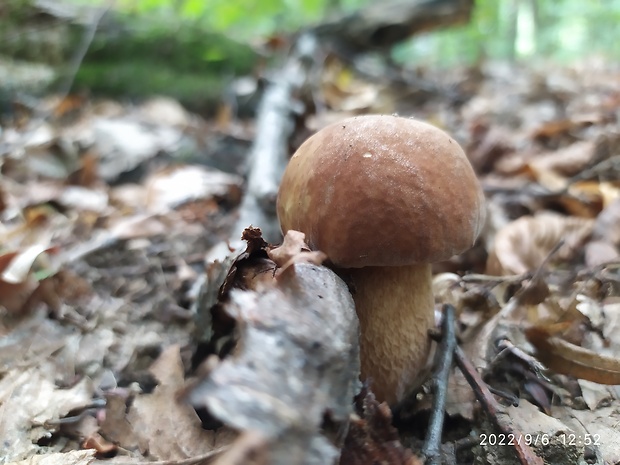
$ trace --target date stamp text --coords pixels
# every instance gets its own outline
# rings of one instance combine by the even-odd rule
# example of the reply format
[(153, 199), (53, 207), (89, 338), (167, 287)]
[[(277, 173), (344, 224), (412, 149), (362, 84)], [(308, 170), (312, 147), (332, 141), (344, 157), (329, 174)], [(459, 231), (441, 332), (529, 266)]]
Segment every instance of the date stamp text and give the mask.
[(552, 435), (543, 433), (529, 434), (493, 434), (481, 433), (479, 436), (479, 442), (481, 446), (512, 446), (524, 444), (528, 446), (546, 446), (552, 443), (560, 444), (564, 446), (573, 446), (577, 445), (590, 446), (601, 446), (601, 436), (598, 434), (583, 434), (579, 435), (571, 433), (564, 433)]

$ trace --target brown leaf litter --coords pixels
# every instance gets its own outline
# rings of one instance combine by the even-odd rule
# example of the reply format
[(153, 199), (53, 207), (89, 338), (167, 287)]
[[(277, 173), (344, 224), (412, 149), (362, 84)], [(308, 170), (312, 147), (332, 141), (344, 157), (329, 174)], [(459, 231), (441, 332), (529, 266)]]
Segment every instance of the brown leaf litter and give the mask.
[[(345, 286), (319, 265), (324, 257), (304, 247), (302, 238), (288, 237), (283, 248), (268, 248), (256, 230), (246, 230), (247, 250), (240, 256), (204, 265), (205, 251), (228, 240), (234, 210), (241, 197), (241, 166), (231, 154), (247, 146), (252, 127), (228, 115), (220, 126), (187, 113), (174, 102), (163, 99), (128, 108), (111, 101), (84, 107), (67, 102), (63, 120), (48, 122), (31, 131), (27, 126), (2, 128), (3, 176), (0, 188), (0, 336), (0, 433), (6, 448), (4, 463), (92, 464), (95, 454), (113, 463), (155, 461), (186, 463), (210, 459), (220, 464), (289, 463), (292, 457), (303, 459), (312, 440), (322, 445), (315, 452), (325, 463), (334, 462), (344, 445), (343, 462), (362, 463), (370, 457), (390, 463), (416, 463), (410, 429), (393, 430), (387, 409), (365, 396), (354, 413), (328, 405), (329, 381), (338, 387), (339, 405), (349, 405), (357, 388), (354, 360), (349, 322), (329, 313), (348, 296)], [(462, 348), (498, 396), (505, 422), (530, 437), (553, 436), (554, 442), (534, 450), (549, 463), (619, 462), (617, 360), (620, 353), (619, 325), (620, 187), (617, 71), (602, 68), (523, 70), (488, 62), (467, 73), (428, 74), (437, 82), (435, 96), (393, 91), (387, 81), (375, 83), (357, 75), (343, 63), (330, 62), (320, 79), (329, 111), (311, 116), (300, 135), (346, 114), (380, 110), (424, 118), (450, 131), (468, 150), (487, 194), (489, 217), (483, 236), (471, 252), (434, 268), (451, 274), (436, 276), (437, 303), (452, 302), (459, 314)], [(460, 373), (451, 376), (444, 440), (453, 444), (458, 463), (510, 463), (513, 448), (479, 444), (498, 431), (480, 419), (479, 406)], [(182, 393), (209, 411), (212, 428), (178, 397)], [(411, 419), (423, 429), (427, 392), (423, 390)], [(441, 96), (441, 88), (459, 89), (476, 88), (459, 102)], [(206, 343), (207, 360), (194, 372), (195, 346)], [(198, 159), (178, 158), (184, 146), (206, 148)], [(592, 438), (591, 444), (565, 442), (572, 435)], [(201, 294), (195, 288), (196, 275), (206, 280)], [(345, 440), (342, 427), (349, 418), (352, 434)], [(194, 321), (190, 309), (204, 305)], [(313, 320), (313, 310), (325, 313)]]

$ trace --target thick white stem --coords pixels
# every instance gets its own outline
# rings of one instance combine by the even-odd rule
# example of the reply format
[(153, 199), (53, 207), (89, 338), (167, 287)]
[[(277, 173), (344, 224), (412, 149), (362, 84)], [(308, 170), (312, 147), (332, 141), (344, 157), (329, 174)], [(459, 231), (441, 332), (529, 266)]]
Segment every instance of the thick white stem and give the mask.
[(400, 267), (368, 267), (349, 270), (355, 287), (353, 295), (361, 328), (361, 379), (372, 378), (372, 389), (379, 401), (386, 401), (393, 406), (422, 382), (430, 346), (428, 331), (434, 324), (434, 300), (432, 292), (432, 282), (431, 267), (428, 263)]

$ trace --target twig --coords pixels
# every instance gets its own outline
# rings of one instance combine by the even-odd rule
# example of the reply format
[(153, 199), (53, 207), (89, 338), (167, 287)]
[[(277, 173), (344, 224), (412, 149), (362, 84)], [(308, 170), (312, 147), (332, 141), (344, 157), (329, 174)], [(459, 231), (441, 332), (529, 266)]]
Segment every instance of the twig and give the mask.
[(198, 456), (190, 458), (179, 460), (146, 461), (111, 461), (105, 463), (108, 465), (196, 465), (213, 459), (231, 448), (227, 445)]
[(453, 359), (454, 350), (457, 345), (455, 329), (455, 310), (452, 305), (447, 304), (443, 306), (443, 317), (441, 339), (435, 360), (435, 367), (431, 381), (433, 391), (435, 395), (428, 429), (422, 453), (425, 458), (426, 465), (441, 465), (441, 438), (442, 434), (449, 377)]
[(259, 227), (267, 241), (278, 243), (280, 239), (279, 228), (275, 219), (275, 204), (280, 180), (288, 160), (288, 142), (294, 131), (295, 96), (308, 80), (309, 69), (314, 63), (313, 56), (318, 46), (315, 37), (308, 33), (299, 37), (291, 55), (283, 68), (269, 85), (261, 102), (257, 116), (256, 136), (249, 155), (250, 161), (247, 189), (240, 207), (240, 212), (232, 236), (236, 237), (249, 226)]
[(503, 399), (508, 402), (513, 406), (515, 407), (519, 406), (519, 398), (512, 394), (492, 387), (488, 386), (490, 392), (495, 395), (502, 398)]
[[(474, 366), (466, 356), (461, 348), (457, 345), (455, 349), (456, 363), (472, 388), (478, 401), (489, 418), (500, 431), (510, 437), (521, 437), (522, 435), (510, 424), (499, 415), (500, 406)], [(515, 441), (514, 445), (517, 456), (522, 465), (544, 465), (543, 460), (523, 441)]]
[[(65, 78), (57, 92), (60, 97), (59, 101), (63, 101), (70, 91), (78, 71), (89, 48), (94, 38), (100, 22), (104, 15), (108, 12), (112, 5), (112, 0), (107, 5), (103, 6), (94, 12), (92, 19), (87, 26), (79, 46), (71, 58), (65, 73)], [(54, 112), (55, 108), (42, 111), (38, 111), (36, 115), (39, 124), (50, 116)]]

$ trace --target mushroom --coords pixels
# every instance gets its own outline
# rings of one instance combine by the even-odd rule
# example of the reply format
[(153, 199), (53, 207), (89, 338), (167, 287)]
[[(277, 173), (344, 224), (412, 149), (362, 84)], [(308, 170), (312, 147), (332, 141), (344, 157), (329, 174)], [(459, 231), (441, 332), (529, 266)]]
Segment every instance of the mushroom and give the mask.
[(277, 201), (277, 211), (282, 231), (297, 230), (305, 233), (309, 246), (326, 254), (335, 267), (345, 270), (353, 285), (354, 299), (361, 328), (361, 379), (371, 378), (373, 390), (378, 399), (393, 405), (401, 400), (423, 381), (430, 345), (428, 330), (434, 326), (434, 301), (431, 285), (431, 263), (446, 259), (472, 247), (484, 222), (484, 196), (475, 174), (462, 148), (448, 134), (429, 124), (411, 119), (385, 115), (369, 115), (350, 118), (326, 127), (305, 141), (292, 157), (283, 175)]

